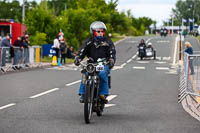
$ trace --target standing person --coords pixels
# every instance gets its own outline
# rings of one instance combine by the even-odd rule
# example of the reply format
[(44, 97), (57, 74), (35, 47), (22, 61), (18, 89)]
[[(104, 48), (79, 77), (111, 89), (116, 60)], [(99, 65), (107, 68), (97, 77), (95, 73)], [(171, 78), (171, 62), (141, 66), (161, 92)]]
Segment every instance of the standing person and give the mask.
[(67, 48), (65, 41), (61, 41), (60, 44), (61, 58), (61, 64), (65, 64), (66, 62), (65, 61)]
[(66, 57), (72, 59), (74, 59), (75, 58), (75, 54), (73, 52), (73, 47), (71, 46), (67, 48), (67, 50)]
[(54, 40), (53, 47), (56, 52), (57, 61), (58, 63), (58, 59), (60, 56), (60, 47), (59, 36), (58, 34)]
[(29, 64), (29, 50), (30, 46), (29, 35), (27, 34), (26, 33), (25, 37), (22, 37), (22, 41), (24, 50), (23, 58), (24, 56), (23, 61), (23, 65), (24, 63), (26, 67), (29, 67), (28, 62)]
[(6, 62), (6, 51), (8, 51), (12, 46), (10, 42), (11, 36), (12, 35), (7, 34), (6, 37), (3, 38), (0, 45), (2, 48), (2, 62), (1, 66), (4, 67)]
[[(187, 48), (183, 51), (189, 54), (190, 55), (194, 54), (193, 53), (193, 49), (192, 46), (190, 42), (185, 42), (185, 48)], [(193, 61), (193, 57), (190, 57), (189, 55), (189, 64), (191, 72), (190, 75), (193, 75), (194, 73)]]
[[(116, 53), (114, 44), (113, 43), (109, 38), (105, 37), (105, 33), (107, 29), (104, 23), (99, 21), (94, 21), (90, 26), (90, 32), (92, 36), (92, 37), (87, 40), (84, 44), (79, 51), (77, 56), (75, 58), (75, 65), (79, 65), (81, 60), (83, 60), (86, 55), (88, 58), (92, 58), (96, 63), (99, 58), (105, 58), (109, 61), (109, 65), (105, 65), (104, 68), (104, 70), (99, 73), (100, 81), (99, 93), (101, 98), (105, 103), (107, 102), (106, 97), (107, 96), (109, 95), (108, 76), (110, 70), (114, 65), (116, 57)], [(85, 90), (85, 86), (81, 81), (79, 92), (80, 98), (80, 102), (82, 103), (84, 98)]]
[(23, 47), (22, 39), (21, 36), (18, 36), (18, 37), (15, 41), (13, 45), (14, 47), (14, 60), (13, 65), (14, 65), (13, 69), (16, 69), (14, 68), (19, 69), (16, 65), (20, 64), (19, 63), (19, 62), (21, 55)]

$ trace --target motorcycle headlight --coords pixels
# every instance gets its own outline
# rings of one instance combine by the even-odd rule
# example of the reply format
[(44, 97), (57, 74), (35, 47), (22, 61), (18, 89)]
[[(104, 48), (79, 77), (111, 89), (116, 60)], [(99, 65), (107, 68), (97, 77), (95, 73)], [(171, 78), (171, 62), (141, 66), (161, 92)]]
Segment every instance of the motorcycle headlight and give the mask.
[(90, 73), (94, 72), (95, 70), (95, 66), (92, 64), (88, 64), (86, 67), (87, 72)]

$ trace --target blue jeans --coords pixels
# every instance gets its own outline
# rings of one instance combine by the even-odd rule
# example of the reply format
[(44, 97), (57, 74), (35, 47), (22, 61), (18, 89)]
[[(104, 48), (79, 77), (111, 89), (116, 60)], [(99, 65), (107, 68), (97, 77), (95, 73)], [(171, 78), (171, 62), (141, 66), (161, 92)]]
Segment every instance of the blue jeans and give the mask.
[[(104, 66), (104, 71), (101, 71), (99, 74), (100, 79), (99, 94), (102, 95), (109, 95), (109, 91), (108, 80), (108, 75), (110, 71), (109, 66), (107, 65)], [(81, 82), (79, 90), (79, 94), (85, 94), (85, 87), (82, 82)]]
[(6, 54), (9, 50), (9, 48), (1, 48), (2, 52), (1, 50), (1, 56), (2, 54), (1, 59), (1, 65), (3, 68), (6, 64), (6, 55), (8, 54)]
[(29, 48), (24, 48), (24, 56), (23, 63), (25, 64), (29, 63)]
[(21, 55), (21, 49), (17, 47), (18, 48), (14, 48), (14, 60), (13, 65), (18, 65), (19, 63), (19, 62)]

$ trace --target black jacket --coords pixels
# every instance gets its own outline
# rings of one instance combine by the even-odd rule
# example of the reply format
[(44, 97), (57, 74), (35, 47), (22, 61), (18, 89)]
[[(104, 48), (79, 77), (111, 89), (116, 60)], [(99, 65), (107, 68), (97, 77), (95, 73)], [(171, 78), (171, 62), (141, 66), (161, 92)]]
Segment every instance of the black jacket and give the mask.
[(141, 43), (137, 46), (139, 47), (137, 48), (142, 47), (146, 48), (146, 44), (145, 43)]
[(82, 60), (86, 55), (89, 58), (90, 57), (94, 59), (94, 63), (95, 62), (99, 59), (97, 58), (103, 58), (110, 59), (110, 58), (114, 59), (115, 62), (116, 58), (116, 52), (115, 47), (113, 43), (110, 38), (105, 38), (100, 41), (92, 37), (93, 38), (90, 38), (83, 44), (78, 53), (78, 55)]

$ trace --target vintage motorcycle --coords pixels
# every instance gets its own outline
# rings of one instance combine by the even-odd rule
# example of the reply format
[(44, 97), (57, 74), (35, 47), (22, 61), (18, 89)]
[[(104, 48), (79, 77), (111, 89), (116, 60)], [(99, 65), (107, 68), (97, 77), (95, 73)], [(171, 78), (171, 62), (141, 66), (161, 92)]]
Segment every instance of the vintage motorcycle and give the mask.
[(104, 70), (104, 65), (107, 65), (108, 63), (109, 62), (105, 59), (98, 59), (96, 63), (91, 63), (93, 59), (90, 58), (86, 63), (87, 64), (80, 63), (81, 67), (82, 67), (82, 71), (81, 71), (83, 78), (82, 76), (82, 81), (83, 85), (85, 85), (84, 105), (84, 117), (85, 121), (87, 124), (90, 123), (93, 113), (94, 112), (96, 112), (97, 116), (102, 116), (102, 114), (104, 109), (105, 103), (100, 97), (99, 92), (99, 87), (100, 83), (99, 72)]

